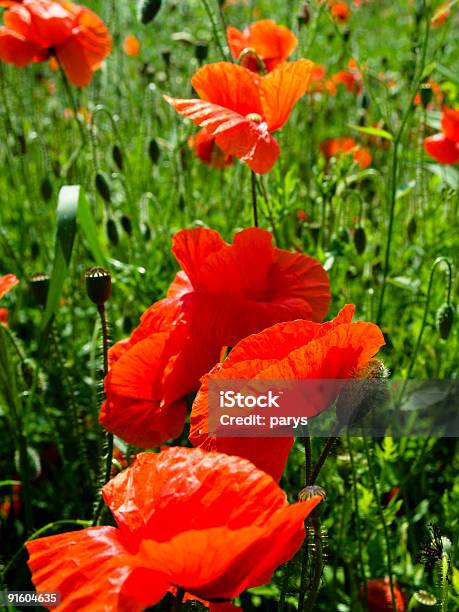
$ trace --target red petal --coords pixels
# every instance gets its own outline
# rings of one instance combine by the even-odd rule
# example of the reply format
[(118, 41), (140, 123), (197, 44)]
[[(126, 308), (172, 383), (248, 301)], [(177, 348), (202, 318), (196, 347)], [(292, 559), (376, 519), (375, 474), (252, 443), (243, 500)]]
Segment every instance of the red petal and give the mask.
[(442, 129), (446, 137), (447, 138), (459, 144), (459, 109), (443, 108), (442, 123)]
[(454, 164), (459, 162), (459, 144), (447, 138), (443, 133), (439, 133), (424, 140), (424, 148), (427, 154), (436, 159), (439, 163), (446, 164)]
[(23, 67), (35, 61), (42, 61), (48, 56), (48, 52), (37, 45), (24, 39), (23, 37), (12, 30), (4, 27), (0, 27), (0, 59), (7, 63), (13, 64), (18, 67)]
[(258, 88), (259, 84), (259, 77), (249, 70), (236, 64), (225, 62), (219, 62), (206, 65), (196, 72), (192, 80), (192, 85), (201, 99), (224, 108), (231, 110), (240, 115), (245, 116), (250, 113), (263, 114)]
[(286, 27), (277, 25), (274, 21), (269, 19), (255, 22), (249, 27), (248, 47), (255, 49), (259, 56), (264, 60), (268, 60), (272, 70), (275, 65), (287, 59), (293, 52), (297, 45), (298, 41), (295, 35)]
[(173, 447), (159, 454), (147, 453), (138, 454), (132, 466), (105, 485), (103, 489), (104, 498), (122, 529), (129, 533), (133, 542), (146, 538), (164, 542), (182, 532), (203, 530), (220, 527), (236, 530), (249, 525), (263, 526), (272, 514), (287, 504), (285, 495), (268, 475), (258, 470), (247, 460), (216, 453), (209, 453), (196, 449)]
[(148, 571), (148, 581), (140, 588), (139, 579), (145, 578), (145, 570), (140, 570), (135, 567), (134, 558), (130, 555), (119, 537), (119, 531), (112, 527), (95, 527), (89, 529), (61, 534), (29, 541), (26, 545), (30, 556), (28, 564), (32, 573), (32, 580), (38, 591), (57, 592), (61, 594), (61, 605), (50, 608), (59, 612), (90, 612), (103, 609), (118, 610), (122, 612), (141, 612), (146, 606), (154, 604), (163, 597), (168, 587), (159, 571)]
[(14, 274), (8, 274), (0, 277), (0, 299), (9, 291), (20, 282)]
[(270, 133), (282, 127), (288, 119), (294, 105), (308, 89), (314, 64), (308, 60), (303, 59), (293, 62), (285, 63), (281, 65), (272, 72), (262, 78), (260, 88), (260, 95), (264, 114)]

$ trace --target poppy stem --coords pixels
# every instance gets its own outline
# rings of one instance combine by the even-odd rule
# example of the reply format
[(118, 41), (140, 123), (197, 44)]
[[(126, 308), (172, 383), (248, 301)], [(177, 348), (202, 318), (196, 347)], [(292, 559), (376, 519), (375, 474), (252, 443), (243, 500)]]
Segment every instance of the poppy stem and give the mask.
[(313, 565), (312, 567), (313, 573), (308, 592), (307, 599), (303, 607), (298, 609), (307, 612), (313, 610), (314, 602), (319, 589), (322, 575), (323, 565), (323, 550), (320, 519), (316, 518), (313, 521), (311, 518), (311, 522), (314, 532), (314, 541), (313, 550), (314, 552), (312, 561)]
[(253, 218), (253, 222), (255, 227), (258, 227), (258, 220), (257, 197), (256, 174), (252, 169), (251, 174), (251, 186), (252, 198)]
[[(100, 490), (110, 479), (113, 454), (113, 442), (114, 438), (113, 433), (105, 432), (104, 449), (100, 471), (99, 486)], [(108, 372), (108, 357), (109, 341), (108, 328), (105, 305), (101, 303), (98, 308), (102, 331), (103, 351), (103, 365), (104, 379)], [(94, 512), (92, 524), (97, 525), (100, 519), (104, 503), (101, 493)]]
[(52, 55), (57, 61), (66, 93), (73, 111), (75, 120), (78, 126), (81, 137), (83, 143), (86, 143), (86, 134), (82, 124), (79, 117), (79, 111), (77, 102), (74, 95), (68, 79), (64, 69), (57, 54)]
[(398, 160), (399, 149), (404, 131), (410, 117), (413, 112), (414, 106), (414, 101), (420, 85), (424, 76), (424, 72), (430, 31), (430, 15), (427, 15), (426, 21), (425, 32), (422, 49), (422, 54), (417, 78), (414, 84), (410, 100), (398, 130), (395, 135), (394, 140), (392, 163), (390, 178), (389, 219), (383, 269), (383, 277), (377, 312), (376, 323), (380, 326), (384, 305), (384, 300), (390, 266), (390, 259), (392, 239), (395, 214), (395, 208), (397, 200)]
[(363, 552), (361, 538), (361, 528), (357, 489), (357, 475), (351, 439), (348, 433), (347, 438), (348, 450), (351, 466), (352, 482), (352, 486), (354, 502), (355, 519), (357, 539), (360, 570), (360, 579), (362, 580), (364, 588), (364, 602), (368, 601), (368, 587), (365, 572), (365, 568), (363, 558)]
[(201, 0), (210, 21), (213, 33), (214, 38), (218, 48), (224, 60), (226, 61), (228, 60), (228, 56), (223, 47), (221, 43), (219, 34), (217, 24), (215, 20), (213, 12), (209, 5), (207, 0)]
[(331, 435), (328, 439), (315, 466), (310, 479), (309, 485), (313, 485), (316, 481), (323, 466), (327, 458), (330, 451), (334, 445), (337, 439), (341, 426), (339, 423), (335, 423)]
[(366, 437), (362, 436), (364, 448), (364, 450), (367, 462), (370, 479), (371, 488), (379, 516), (386, 546), (387, 562), (387, 569), (389, 577), (391, 600), (391, 604), (393, 612), (396, 612), (396, 606), (392, 568), (392, 560), (391, 549), (388, 530), (384, 514), (380, 502), (380, 498), (376, 479), (373, 467), (373, 463), (371, 454)]

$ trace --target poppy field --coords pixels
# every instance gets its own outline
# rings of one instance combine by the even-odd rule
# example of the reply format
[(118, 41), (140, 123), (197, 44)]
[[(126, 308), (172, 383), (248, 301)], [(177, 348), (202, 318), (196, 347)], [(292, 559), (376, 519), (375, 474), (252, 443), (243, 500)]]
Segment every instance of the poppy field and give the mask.
[(458, 348), (459, 63), (458, 0), (138, 0), (134, 2), (86, 0), (84, 6), (63, 0), (0, 0), (0, 598), (0, 609), (111, 612), (198, 610), (377, 612), (459, 609)]

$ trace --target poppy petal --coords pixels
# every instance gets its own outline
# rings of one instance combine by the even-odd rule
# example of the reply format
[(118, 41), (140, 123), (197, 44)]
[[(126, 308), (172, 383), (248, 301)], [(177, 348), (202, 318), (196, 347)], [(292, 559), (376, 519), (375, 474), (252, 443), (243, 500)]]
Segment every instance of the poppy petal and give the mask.
[(7, 63), (13, 64), (18, 67), (23, 67), (35, 61), (40, 61), (46, 59), (48, 52), (35, 44), (26, 40), (20, 35), (9, 29), (2, 26), (0, 29), (0, 59)]
[(0, 299), (9, 291), (20, 282), (14, 274), (8, 274), (0, 277)]
[(446, 137), (443, 133), (439, 133), (424, 139), (424, 149), (426, 153), (442, 164), (454, 164), (459, 162), (459, 144)]
[(89, 612), (96, 609), (109, 609), (124, 612), (141, 612), (146, 606), (151, 605), (162, 599), (168, 587), (159, 571), (148, 571), (149, 580), (140, 588), (141, 580), (145, 578), (145, 571), (135, 567), (134, 558), (130, 555), (119, 537), (119, 531), (112, 527), (95, 527), (79, 531), (66, 533), (30, 541), (25, 544), (30, 556), (28, 562), (34, 584), (38, 591), (59, 592), (61, 596), (61, 604), (52, 608), (58, 612)]
[(459, 109), (453, 109), (444, 107), (442, 117), (442, 129), (446, 137), (447, 138), (459, 144)]
[(255, 73), (239, 65), (226, 62), (218, 62), (203, 66), (193, 77), (191, 82), (199, 97), (203, 100), (233, 111), (243, 116), (253, 113), (262, 115), (263, 111), (258, 90), (260, 79)]
[(181, 230), (174, 235), (172, 245), (172, 251), (178, 262), (193, 285), (195, 289), (199, 289), (202, 285), (201, 279), (202, 277), (202, 268), (207, 258), (214, 253), (219, 251), (228, 245), (221, 237), (218, 232), (205, 228), (193, 228), (189, 230)]
[(296, 61), (283, 64), (262, 78), (260, 86), (260, 96), (264, 114), (270, 133), (282, 127), (288, 119), (294, 105), (308, 89), (314, 64), (308, 60), (303, 59)]
[(208, 453), (200, 450), (181, 447), (172, 447), (160, 454), (148, 453), (139, 453), (130, 469), (119, 474), (103, 487), (104, 498), (121, 529), (142, 538), (153, 539), (161, 543), (184, 531), (223, 527), (234, 530), (253, 524), (263, 526), (272, 514), (287, 505), (286, 496), (269, 475), (258, 470), (247, 460), (218, 453)]
[(293, 32), (284, 26), (280, 26), (273, 21), (268, 19), (255, 22), (250, 26), (249, 31), (248, 46), (255, 49), (259, 55), (264, 61), (268, 60), (269, 70), (275, 68), (277, 64), (287, 59), (294, 51), (298, 43), (297, 37), (293, 33)]

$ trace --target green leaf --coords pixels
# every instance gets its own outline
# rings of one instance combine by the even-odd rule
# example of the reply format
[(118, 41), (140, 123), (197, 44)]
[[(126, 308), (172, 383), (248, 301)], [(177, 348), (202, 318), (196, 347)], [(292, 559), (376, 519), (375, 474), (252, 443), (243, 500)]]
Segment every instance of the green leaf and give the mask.
[(364, 134), (377, 137), (391, 141), (393, 141), (393, 137), (391, 133), (385, 130), (377, 128), (371, 127), (366, 127), (350, 124), (349, 123), (348, 127)]
[(79, 197), (79, 186), (65, 186), (61, 188), (58, 196), (57, 219), (57, 228), (55, 242), (55, 250), (53, 268), (51, 276), (46, 307), (42, 324), (42, 334), (48, 327), (57, 310), (68, 270), (77, 228), (77, 216)]
[(83, 191), (79, 185), (63, 186), (58, 195), (57, 218), (57, 228), (55, 240), (55, 253), (47, 301), (42, 324), (42, 340), (58, 308), (60, 299), (68, 272), (74, 243), (77, 231), (77, 222), (79, 222), (82, 231), (87, 241), (96, 263), (103, 265), (106, 259), (104, 252), (99, 242), (97, 228)]
[(13, 486), (21, 485), (21, 481), (17, 480), (3, 480), (1, 481), (0, 482), (0, 487)]

